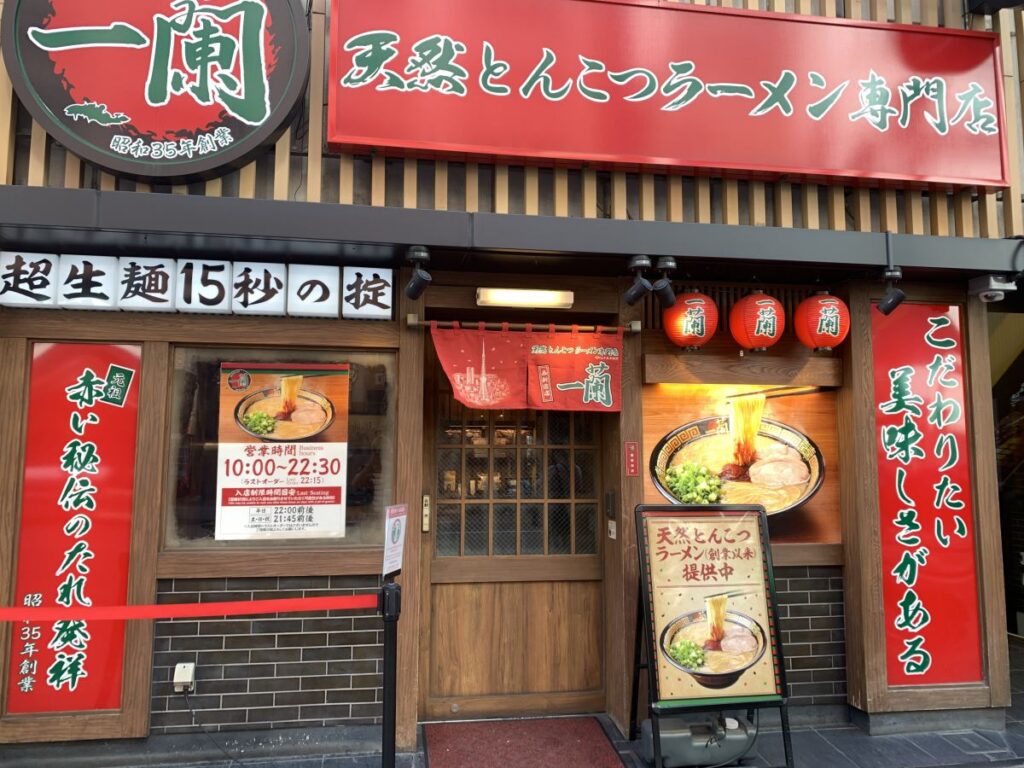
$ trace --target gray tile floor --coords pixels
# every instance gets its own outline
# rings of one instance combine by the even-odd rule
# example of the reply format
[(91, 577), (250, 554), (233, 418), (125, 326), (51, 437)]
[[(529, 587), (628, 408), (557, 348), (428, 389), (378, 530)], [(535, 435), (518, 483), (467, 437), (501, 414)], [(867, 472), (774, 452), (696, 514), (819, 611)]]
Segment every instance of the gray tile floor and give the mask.
[[(855, 727), (808, 727), (795, 729), (791, 732), (796, 768), (930, 768), (934, 766), (955, 766), (959, 768), (1024, 768), (1024, 641), (1011, 641), (1010, 653), (1012, 705), (1007, 711), (1007, 731), (980, 731), (974, 730), (926, 733), (903, 736), (869, 736)], [(743, 761), (742, 765), (763, 768), (785, 765), (781, 735), (777, 732), (765, 731), (758, 738), (755, 754)], [(642, 758), (638, 742), (626, 742), (606, 717), (601, 719), (627, 768), (649, 768)]]

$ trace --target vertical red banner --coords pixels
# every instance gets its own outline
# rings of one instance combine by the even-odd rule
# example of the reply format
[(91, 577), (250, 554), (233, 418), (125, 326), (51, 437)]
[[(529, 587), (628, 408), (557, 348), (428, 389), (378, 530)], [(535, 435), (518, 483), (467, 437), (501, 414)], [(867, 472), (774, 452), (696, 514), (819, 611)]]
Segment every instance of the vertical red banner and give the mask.
[[(33, 607), (124, 606), (128, 587), (141, 349), (137, 346), (88, 344), (37, 344), (33, 347), (15, 597), (16, 605)], [(8, 670), (7, 712), (14, 714), (120, 709), (125, 635), (124, 621), (70, 621), (14, 623)]]
[(890, 685), (920, 685), (975, 682), (983, 680), (969, 435), (960, 311), (957, 306), (905, 304), (888, 316), (872, 310), (872, 334), (884, 600), (887, 680)]

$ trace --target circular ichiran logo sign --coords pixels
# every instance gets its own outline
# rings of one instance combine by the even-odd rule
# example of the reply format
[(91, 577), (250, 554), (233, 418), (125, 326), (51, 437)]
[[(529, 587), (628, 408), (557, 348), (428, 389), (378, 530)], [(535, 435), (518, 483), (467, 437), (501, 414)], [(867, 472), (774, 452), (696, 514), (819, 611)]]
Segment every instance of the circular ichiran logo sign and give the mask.
[(298, 0), (6, 0), (2, 22), (2, 44), (5, 64), (20, 99), (40, 124), (75, 154), (118, 173), (171, 180), (207, 176), (242, 163), (244, 157), (281, 134), (303, 93), (309, 70), (309, 32)]

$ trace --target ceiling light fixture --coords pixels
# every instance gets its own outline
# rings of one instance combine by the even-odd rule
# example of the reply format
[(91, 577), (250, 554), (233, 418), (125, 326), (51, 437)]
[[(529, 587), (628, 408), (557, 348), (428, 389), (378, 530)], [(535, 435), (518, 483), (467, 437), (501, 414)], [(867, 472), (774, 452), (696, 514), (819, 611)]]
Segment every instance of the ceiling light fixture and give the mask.
[(501, 307), (543, 309), (556, 309), (565, 310), (572, 309), (574, 302), (574, 295), (572, 291), (536, 289), (524, 289), (481, 287), (476, 290), (476, 302), (478, 307)]

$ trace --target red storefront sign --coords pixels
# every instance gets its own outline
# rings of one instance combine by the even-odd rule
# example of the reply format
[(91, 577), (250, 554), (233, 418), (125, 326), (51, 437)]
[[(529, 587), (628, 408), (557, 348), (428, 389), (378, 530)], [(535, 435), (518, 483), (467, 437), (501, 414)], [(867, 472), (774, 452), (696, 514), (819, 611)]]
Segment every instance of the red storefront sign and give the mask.
[[(127, 599), (141, 352), (138, 346), (87, 344), (35, 344), (31, 369), (26, 449), (15, 597), (17, 606), (65, 608), (124, 605)], [(121, 702), (125, 629), (122, 621), (63, 620), (14, 623), (8, 670), (7, 712), (14, 714), (119, 709)]]
[(472, 0), (392, 0), (386, 3), (332, 0), (328, 141), (336, 147), (370, 146), (456, 153), (471, 157), (521, 157), (615, 165), (734, 170), (765, 174), (1005, 186), (1008, 176), (998, 38), (993, 34), (692, 6), (653, 0), (510, 0), (499, 4)]
[(968, 426), (960, 313), (957, 306), (906, 304), (887, 317), (872, 311), (872, 327), (883, 579), (887, 678), (890, 686), (977, 682), (983, 678)]
[(621, 408), (621, 377), (622, 333), (559, 333), (551, 331), (535, 332), (489, 331), (481, 329), (441, 329), (433, 325), (432, 336), (440, 361), (451, 383), (455, 398), (472, 409), (524, 409), (578, 411), (618, 412)]

